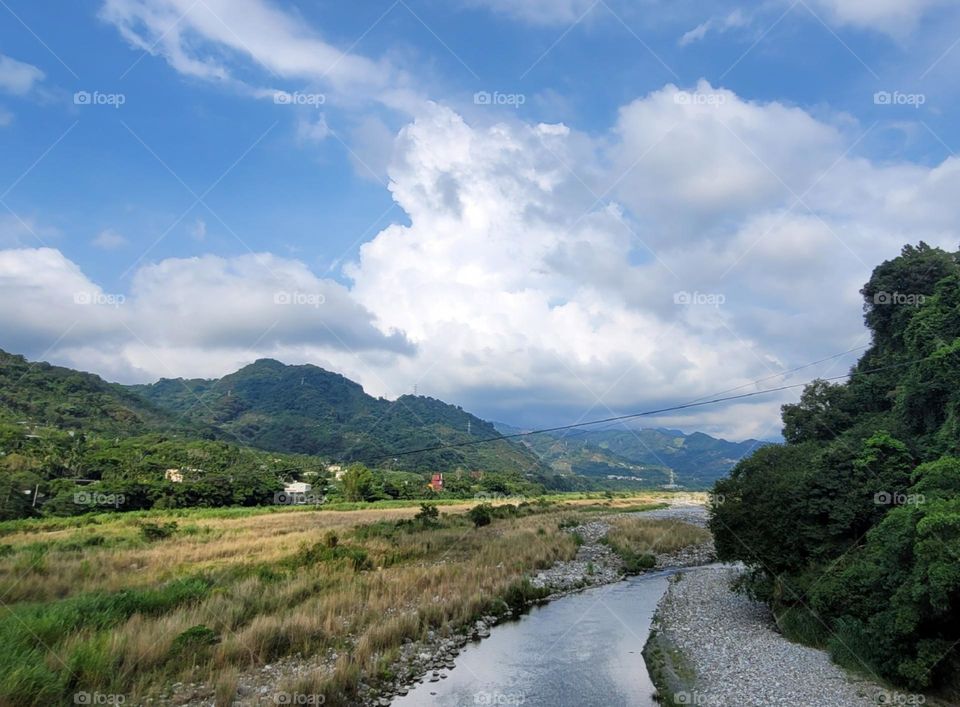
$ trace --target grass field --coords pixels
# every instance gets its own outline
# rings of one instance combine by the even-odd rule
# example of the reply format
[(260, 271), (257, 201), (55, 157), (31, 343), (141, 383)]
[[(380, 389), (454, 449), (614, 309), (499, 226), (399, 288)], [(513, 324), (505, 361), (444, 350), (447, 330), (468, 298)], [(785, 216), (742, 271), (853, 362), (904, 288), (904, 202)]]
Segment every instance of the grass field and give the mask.
[[(73, 703), (77, 693), (122, 696), (127, 705), (167, 695), (173, 682), (215, 685), (218, 704), (231, 704), (239, 674), (289, 655), (339, 654), (333, 666), (319, 668), (285, 688), (292, 693), (324, 696), (327, 704), (349, 704), (359, 681), (386, 676), (404, 639), (418, 639), (429, 630), (452, 631), (507, 603), (516, 607), (539, 594), (524, 579), (526, 574), (576, 554), (575, 539), (559, 529), (576, 519), (596, 514), (656, 507), (664, 497), (650, 494), (626, 498), (554, 497), (520, 505), (500, 504), (490, 525), (477, 528), (465, 513), (475, 503), (442, 504), (439, 519), (415, 519), (418, 506), (368, 507), (357, 510), (274, 509), (232, 509), (108, 515), (6, 523), (0, 535), (0, 705), (43, 705)], [(676, 544), (675, 533), (659, 533), (665, 544)]]

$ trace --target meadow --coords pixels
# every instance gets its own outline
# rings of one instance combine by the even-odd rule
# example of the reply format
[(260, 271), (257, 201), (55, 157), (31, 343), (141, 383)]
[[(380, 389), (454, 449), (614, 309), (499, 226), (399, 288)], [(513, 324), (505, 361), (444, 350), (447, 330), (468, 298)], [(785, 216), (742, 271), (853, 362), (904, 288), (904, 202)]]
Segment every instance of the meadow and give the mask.
[[(214, 691), (217, 705), (233, 703), (240, 674), (292, 656), (327, 656), (281, 687), (290, 694), (322, 695), (326, 705), (355, 703), (357, 684), (390, 677), (401, 644), (432, 632), (450, 633), (484, 615), (519, 607), (542, 596), (524, 577), (576, 553), (576, 538), (562, 528), (599, 514), (659, 508), (665, 496), (591, 497), (581, 494), (491, 505), (489, 524), (479, 525), (468, 512), (476, 503), (449, 503), (424, 513), (417, 505), (400, 504), (345, 510), (308, 508), (185, 510), (16, 521), (0, 526), (0, 705), (74, 704), (78, 694), (129, 704), (190, 700)], [(632, 530), (629, 522), (614, 518), (619, 537), (657, 552), (700, 538), (657, 530), (657, 521), (643, 520), (644, 530)], [(172, 684), (201, 686), (171, 694)]]

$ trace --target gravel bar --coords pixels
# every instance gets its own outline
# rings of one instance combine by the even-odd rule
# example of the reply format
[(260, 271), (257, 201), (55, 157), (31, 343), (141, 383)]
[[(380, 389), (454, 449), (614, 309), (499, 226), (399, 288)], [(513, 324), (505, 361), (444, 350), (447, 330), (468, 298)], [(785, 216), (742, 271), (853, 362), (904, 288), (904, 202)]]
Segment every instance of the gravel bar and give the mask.
[(654, 623), (655, 636), (651, 639), (673, 663), (670, 667), (672, 674), (687, 675), (682, 686), (670, 685), (673, 704), (705, 707), (733, 705), (746, 706), (790, 705), (823, 707), (897, 704), (904, 699), (922, 697), (894, 693), (866, 680), (855, 678), (833, 663), (826, 652), (791, 642), (778, 632), (767, 607), (732, 591), (729, 585), (741, 570), (727, 566), (711, 566), (688, 571), (673, 579), (658, 608)]

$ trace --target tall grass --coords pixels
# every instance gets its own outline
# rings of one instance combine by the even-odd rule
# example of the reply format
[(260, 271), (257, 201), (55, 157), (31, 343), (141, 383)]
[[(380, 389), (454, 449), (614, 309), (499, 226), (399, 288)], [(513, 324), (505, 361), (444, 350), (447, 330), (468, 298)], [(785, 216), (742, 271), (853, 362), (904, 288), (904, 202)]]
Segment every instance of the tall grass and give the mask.
[[(313, 656), (336, 650), (340, 657), (332, 669), (319, 668), (287, 689), (326, 695), (328, 705), (353, 700), (357, 683), (385, 678), (404, 639), (419, 639), (429, 630), (449, 632), (489, 612), (502, 612), (541, 595), (523, 579), (534, 571), (575, 555), (575, 541), (559, 528), (559, 518), (594, 500), (578, 499), (570, 503), (494, 507), (494, 522), (479, 529), (461, 514), (469, 505), (450, 506), (433, 522), (413, 521), (417, 507), (369, 509), (351, 512), (290, 510), (272, 513), (150, 515), (157, 523), (178, 523), (171, 536), (149, 541), (142, 536), (137, 519), (114, 515), (98, 524), (81, 519), (11, 532), (4, 541), (12, 550), (0, 554), (0, 596), (9, 609), (0, 619), (0, 705), (72, 704), (75, 692), (122, 693), (131, 704), (166, 695), (171, 683), (206, 683), (221, 703), (228, 703), (242, 673), (291, 655)], [(613, 499), (613, 506), (636, 506), (636, 499)]]

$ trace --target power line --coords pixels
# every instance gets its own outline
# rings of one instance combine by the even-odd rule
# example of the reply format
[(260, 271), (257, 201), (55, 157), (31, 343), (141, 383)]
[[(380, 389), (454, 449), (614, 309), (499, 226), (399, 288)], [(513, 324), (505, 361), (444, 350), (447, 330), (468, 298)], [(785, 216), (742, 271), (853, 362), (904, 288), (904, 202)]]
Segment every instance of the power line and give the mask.
[[(754, 391), (731, 396), (719, 397), (701, 401), (696, 401), (668, 407), (577, 423), (570, 424), (455, 443), (444, 444), (397, 452), (361, 460), (358, 463), (371, 463), (383, 459), (455, 448), (459, 448), (492, 442), (566, 430), (648, 416), (746, 398), (808, 386), (812, 381), (807, 382), (776, 387), (760, 391)], [(922, 362), (932, 357), (932, 356), (864, 371), (859, 371), (831, 377), (813, 379), (827, 381), (839, 380), (856, 375), (867, 375)]]
[[(798, 367), (777, 373), (737, 386), (709, 394), (695, 399), (689, 402), (697, 402), (720, 395), (756, 385), (763, 382), (774, 378), (785, 377), (797, 372), (821, 363), (835, 359), (863, 349), (869, 348), (872, 344), (864, 344), (845, 351), (810, 362)], [(590, 430), (584, 430), (580, 434), (586, 434)], [(616, 423), (610, 423), (611, 426)]]

